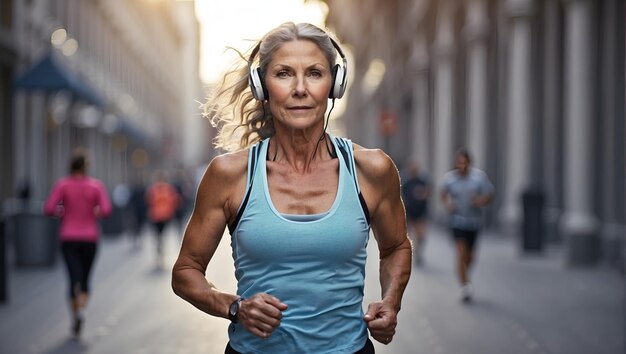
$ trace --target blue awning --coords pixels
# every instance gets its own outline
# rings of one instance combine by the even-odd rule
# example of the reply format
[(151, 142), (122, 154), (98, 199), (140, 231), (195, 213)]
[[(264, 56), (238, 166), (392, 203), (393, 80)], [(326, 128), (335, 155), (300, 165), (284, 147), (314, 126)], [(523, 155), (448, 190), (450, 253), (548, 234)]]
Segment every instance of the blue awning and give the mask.
[(83, 100), (89, 103), (102, 108), (106, 105), (106, 101), (82, 79), (65, 65), (57, 58), (52, 53), (48, 53), (28, 70), (17, 78), (14, 85), (16, 89), (31, 90), (41, 90), (47, 92), (53, 92), (62, 90), (66, 90), (72, 94), (75, 99)]

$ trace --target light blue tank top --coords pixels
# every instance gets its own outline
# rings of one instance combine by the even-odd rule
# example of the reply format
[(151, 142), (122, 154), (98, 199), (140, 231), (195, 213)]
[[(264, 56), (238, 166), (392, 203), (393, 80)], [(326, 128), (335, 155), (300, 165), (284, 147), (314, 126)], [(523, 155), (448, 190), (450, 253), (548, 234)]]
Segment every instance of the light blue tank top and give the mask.
[(327, 212), (315, 215), (285, 215), (278, 212), (272, 203), (268, 187), (266, 169), (266, 157), (269, 139), (261, 141), (250, 153), (248, 166), (249, 180), (248, 194), (240, 206), (239, 220), (231, 231), (231, 244), (238, 286), (237, 293), (246, 298), (260, 292), (271, 294), (290, 306), (283, 314), (282, 322), (269, 339), (261, 339), (251, 334), (240, 324), (231, 324), (229, 328), (230, 346), (242, 353), (317, 353), (353, 353), (364, 347), (368, 335), (362, 308), (367, 243), (369, 235), (369, 220), (358, 188), (351, 142), (346, 139), (330, 138), (339, 154), (339, 182), (335, 200)]

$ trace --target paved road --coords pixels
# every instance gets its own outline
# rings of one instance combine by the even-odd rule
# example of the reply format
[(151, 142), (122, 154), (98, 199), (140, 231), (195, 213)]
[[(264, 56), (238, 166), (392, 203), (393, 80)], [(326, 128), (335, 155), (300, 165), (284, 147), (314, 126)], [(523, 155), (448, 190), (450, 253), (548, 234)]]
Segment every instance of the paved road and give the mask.
[[(440, 230), (430, 229), (425, 266), (415, 269), (406, 292), (396, 337), (389, 346), (375, 344), (378, 354), (430, 353), (439, 354), (539, 353), (544, 354), (625, 354), (625, 279), (613, 271), (601, 268), (575, 270), (564, 267), (559, 248), (553, 247), (540, 256), (522, 256), (512, 239), (488, 233), (481, 239), (478, 265), (475, 272), (476, 301), (469, 305), (461, 305), (452, 267), (452, 248), (446, 234)], [(60, 260), (51, 269), (10, 269), (9, 302), (0, 306), (0, 353), (90, 353), (222, 353), (226, 340), (227, 320), (214, 318), (202, 313), (175, 296), (171, 291), (169, 269), (175, 258), (181, 240), (171, 228), (166, 239), (166, 271), (155, 268), (154, 246), (149, 235), (144, 235), (141, 248), (135, 248), (128, 237), (105, 238), (101, 244), (93, 278), (93, 294), (82, 338), (78, 342), (69, 337), (70, 322), (65, 297), (65, 278)], [(235, 286), (228, 238), (225, 237), (206, 275), (222, 289), (234, 292)], [(366, 302), (378, 298), (376, 248), (372, 238), (367, 269)]]

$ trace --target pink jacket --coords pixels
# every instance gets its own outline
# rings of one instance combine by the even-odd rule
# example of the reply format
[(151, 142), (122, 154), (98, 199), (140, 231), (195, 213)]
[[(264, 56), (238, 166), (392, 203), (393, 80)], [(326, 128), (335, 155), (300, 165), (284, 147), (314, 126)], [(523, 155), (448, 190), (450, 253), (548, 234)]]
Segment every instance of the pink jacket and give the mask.
[(96, 179), (85, 176), (69, 176), (59, 180), (55, 185), (44, 205), (44, 214), (56, 216), (61, 218), (60, 230), (59, 233), (61, 241), (81, 241), (96, 242), (99, 237), (99, 226), (97, 220), (100, 217), (105, 217), (111, 214), (112, 207), (106, 189), (102, 182)]

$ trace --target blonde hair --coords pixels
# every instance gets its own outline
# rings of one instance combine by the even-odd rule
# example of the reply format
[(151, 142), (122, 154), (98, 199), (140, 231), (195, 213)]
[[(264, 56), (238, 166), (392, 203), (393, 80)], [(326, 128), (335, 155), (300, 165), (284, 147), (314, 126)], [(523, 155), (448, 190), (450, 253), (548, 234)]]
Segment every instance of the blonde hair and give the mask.
[[(214, 143), (216, 147), (229, 151), (244, 149), (261, 140), (275, 135), (272, 115), (267, 101), (258, 101), (254, 99), (248, 85), (249, 73), (250, 68), (255, 58), (246, 58), (243, 53), (231, 48), (237, 52), (241, 60), (225, 73), (221, 81), (203, 106), (203, 113), (218, 130)], [(316, 44), (324, 53), (331, 68), (336, 60), (337, 52), (327, 32), (309, 23), (300, 23), (286, 22), (267, 33), (249, 52), (259, 51), (256, 57), (262, 76), (264, 76), (268, 65), (272, 58), (273, 53), (281, 47), (284, 43), (297, 40), (308, 40)]]

